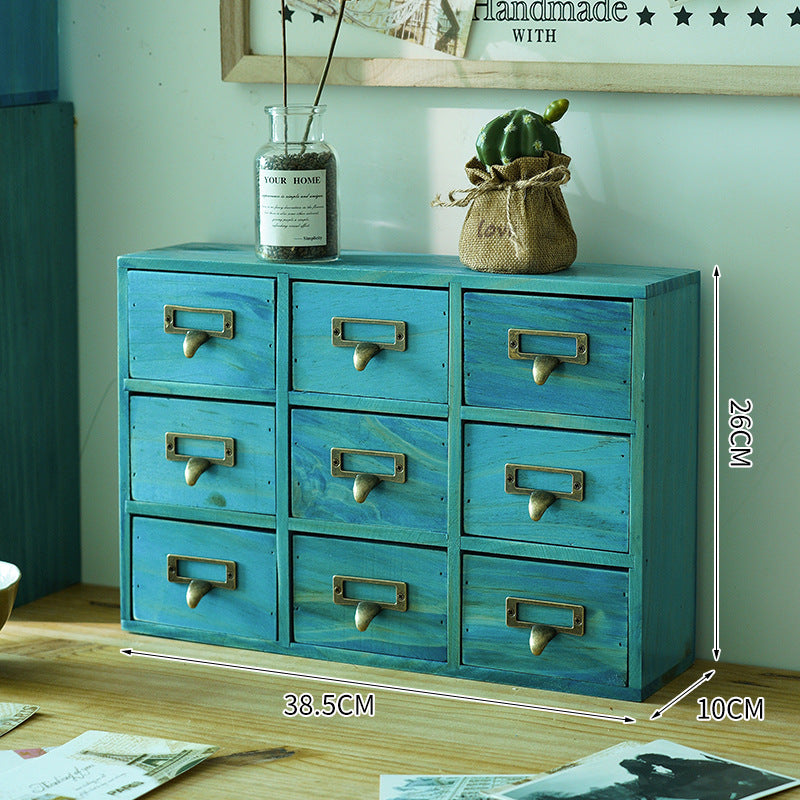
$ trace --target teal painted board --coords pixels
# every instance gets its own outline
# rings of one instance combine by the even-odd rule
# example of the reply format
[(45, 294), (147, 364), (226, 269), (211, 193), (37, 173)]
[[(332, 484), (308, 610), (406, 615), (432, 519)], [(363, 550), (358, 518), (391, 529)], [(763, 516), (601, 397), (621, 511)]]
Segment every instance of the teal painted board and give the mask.
[[(152, 502), (267, 514), (275, 514), (275, 425), (274, 408), (270, 406), (167, 397), (133, 396), (130, 400), (130, 460), (132, 499)], [(212, 463), (190, 486), (184, 477), (188, 458), (223, 459), (226, 454), (226, 439), (232, 439), (232, 464)], [(167, 433), (177, 434), (173, 452), (168, 451)], [(183, 457), (174, 461), (167, 455)], [(216, 437), (210, 441), (202, 437)]]
[[(178, 626), (208, 632), (272, 640), (277, 639), (277, 574), (275, 552), (275, 535), (271, 533), (152, 518), (133, 518), (132, 565), (135, 577), (133, 588), (133, 616), (136, 620)], [(191, 609), (187, 602), (188, 583), (170, 581), (168, 555), (177, 555), (173, 577), (226, 583), (226, 564), (199, 562), (193, 559), (209, 559), (213, 562), (232, 561), (235, 565), (235, 588), (214, 587)]]
[[(123, 625), (128, 630), (319, 658), (628, 699), (643, 699), (691, 664), (694, 621), (697, 375), (697, 272), (581, 264), (553, 276), (485, 275), (466, 270), (453, 257), (348, 252), (335, 264), (282, 265), (258, 262), (250, 247), (191, 245), (120, 257), (120, 312)], [(275, 602), (279, 639), (194, 625), (189, 610), (180, 622), (134, 619), (129, 600), (142, 567), (131, 561), (131, 519), (158, 517), (195, 528), (204, 545), (208, 528), (273, 536), (278, 588)], [(129, 277), (139, 274), (145, 296), (166, 275), (178, 285), (207, 277), (208, 297), (240, 280), (273, 283), (274, 388), (238, 385), (232, 376), (181, 381), (147, 363), (142, 377), (128, 377)], [(274, 469), (268, 484), (273, 506), (237, 510), (230, 490), (214, 492), (212, 485), (228, 468), (218, 464), (200, 475), (196, 487), (184, 487), (182, 466), (166, 460), (163, 422), (249, 418), (252, 409), (265, 408), (275, 415), (256, 424), (259, 452), (271, 449)], [(546, 350), (561, 361), (542, 386), (533, 382), (532, 359), (509, 358), (509, 328), (520, 328), (518, 352)], [(570, 626), (575, 612), (586, 617), (582, 636), (561, 630), (537, 657), (529, 649), (530, 626)], [(391, 342), (403, 328), (380, 320), (406, 322), (408, 350), (366, 347), (361, 372), (352, 364), (356, 342)], [(529, 512), (529, 493), (577, 491), (578, 483), (584, 499), (558, 498), (534, 521)], [(214, 454), (186, 427), (178, 429), (179, 453)], [(137, 456), (137, 424), (161, 424), (160, 433), (147, 432), (149, 457)], [(575, 333), (586, 334), (587, 365), (570, 363), (580, 344)], [(508, 627), (508, 597), (514, 598), (523, 627)], [(506, 492), (509, 463), (512, 477), (520, 494)], [(168, 464), (174, 475), (157, 475)]]
[(0, 436), (6, 456), (0, 462), (0, 559), (17, 564), (23, 572), (16, 603), (23, 604), (80, 581), (79, 448), (74, 140), (72, 104), (61, 103), (0, 108), (0, 410)]
[(124, 269), (132, 267), (182, 272), (191, 261), (194, 270), (216, 274), (270, 275), (285, 274), (302, 280), (383, 285), (445, 287), (455, 281), (467, 288), (531, 293), (541, 295), (579, 295), (618, 298), (646, 298), (677, 289), (695, 280), (696, 270), (650, 266), (575, 263), (568, 269), (556, 273), (532, 275), (476, 272), (465, 267), (456, 256), (429, 254), (343, 250), (339, 261), (302, 264), (290, 263), (267, 263), (257, 258), (252, 244), (185, 243), (119, 257), (119, 266)]
[[(463, 558), (462, 660), (464, 664), (499, 669), (514, 673), (621, 686), (627, 685), (628, 623), (628, 576), (626, 571), (467, 554)], [(582, 636), (558, 632), (539, 655), (533, 655), (529, 647), (530, 627), (510, 627), (506, 625), (506, 601), (508, 597), (580, 606), (584, 607), (585, 631)], [(521, 622), (572, 627), (573, 613), (544, 606), (520, 604), (518, 615)]]
[[(464, 533), (474, 535), (611, 551), (628, 552), (630, 478), (630, 444), (627, 436), (467, 423), (464, 432)], [(532, 491), (573, 493), (573, 476), (565, 473), (518, 469), (515, 483), (529, 494), (507, 493), (507, 464), (562, 470), (580, 470), (582, 474), (582, 500), (559, 498), (534, 522), (529, 514), (528, 503)]]
[[(447, 423), (442, 420), (296, 408), (291, 411), (291, 462), (292, 490), (291, 515), (296, 518), (338, 521), (349, 523), (414, 528), (445, 536), (447, 528)], [(400, 460), (382, 453), (390, 453), (405, 456), (405, 465), (398, 477), (405, 477), (404, 483), (383, 479), (368, 494), (363, 502), (356, 502), (353, 491), (355, 476), (333, 477), (331, 448), (369, 451), (369, 453), (343, 453), (341, 466), (348, 473), (393, 475)]]
[[(464, 392), (466, 405), (536, 410), (626, 419), (630, 417), (631, 303), (571, 297), (553, 298), (530, 295), (481, 293), (466, 292), (464, 298)], [(565, 362), (559, 364), (541, 386), (534, 381), (532, 372), (534, 361), (530, 359), (517, 360), (509, 356), (509, 329), (588, 335), (588, 361), (584, 364)], [(575, 337), (524, 334), (520, 338), (518, 351), (523, 354), (542, 354), (556, 356), (575, 356), (578, 345)]]
[(0, 106), (16, 106), (35, 103), (48, 103), (57, 99), (59, 82), (58, 69), (58, 0), (3, 0), (0, 4)]
[[(698, 371), (699, 281), (649, 303), (642, 319), (642, 357), (649, 366), (644, 401), (643, 419), (649, 434), (641, 443), (643, 521), (642, 568), (639, 580), (642, 597), (643, 681), (647, 683), (664, 674), (675, 674), (682, 663), (693, 660), (695, 649), (694, 625), (696, 606), (697, 557), (696, 550), (697, 523)], [(671, 385), (678, 374), (683, 374), (680, 392), (671, 391)]]
[[(131, 271), (128, 278), (129, 374), (132, 378), (255, 388), (274, 388), (275, 384), (275, 280), (267, 279)], [(187, 331), (213, 331), (227, 336), (210, 335), (189, 358), (184, 353), (184, 341)], [(165, 330), (166, 306), (178, 306), (171, 314), (172, 324)]]
[[(448, 376), (448, 297), (446, 292), (381, 286), (373, 287), (307, 283), (296, 280), (292, 285), (292, 389), (331, 394), (446, 403)], [(357, 370), (353, 362), (355, 347), (360, 342), (401, 345), (405, 350), (382, 349), (368, 361), (363, 369)], [(370, 320), (369, 324), (344, 321), (340, 335), (349, 345), (336, 347), (332, 342), (332, 321), (334, 317), (355, 320)], [(393, 325), (381, 324), (386, 322), (400, 322), (406, 325), (405, 335)]]
[[(302, 643), (441, 662), (447, 661), (447, 597), (446, 552), (440, 549), (412, 547), (325, 537), (294, 536), (292, 541), (293, 589), (293, 640)], [(334, 603), (333, 576), (347, 577), (340, 599), (394, 604), (402, 590), (406, 592), (407, 610), (382, 609), (363, 631), (356, 629), (355, 618), (357, 605)], [(403, 588), (369, 583), (373, 580), (405, 583)]]

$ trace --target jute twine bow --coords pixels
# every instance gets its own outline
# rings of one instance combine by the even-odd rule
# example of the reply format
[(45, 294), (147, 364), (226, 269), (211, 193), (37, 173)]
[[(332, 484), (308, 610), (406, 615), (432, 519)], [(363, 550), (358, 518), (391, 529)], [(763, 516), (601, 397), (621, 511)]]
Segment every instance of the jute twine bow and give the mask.
[[(438, 194), (431, 203), (431, 207), (462, 207), (470, 205), (477, 197), (492, 191), (506, 191), (506, 219), (510, 238), (513, 244), (516, 256), (520, 257), (521, 243), (511, 218), (511, 201), (512, 191), (523, 190), (523, 205), (527, 189), (537, 186), (553, 189), (562, 186), (570, 180), (570, 173), (566, 166), (558, 165), (545, 171), (524, 179), (516, 181), (504, 181), (493, 172), (488, 180), (468, 190), (453, 190), (448, 193), (448, 202), (443, 201)], [(463, 197), (457, 198), (460, 193)]]

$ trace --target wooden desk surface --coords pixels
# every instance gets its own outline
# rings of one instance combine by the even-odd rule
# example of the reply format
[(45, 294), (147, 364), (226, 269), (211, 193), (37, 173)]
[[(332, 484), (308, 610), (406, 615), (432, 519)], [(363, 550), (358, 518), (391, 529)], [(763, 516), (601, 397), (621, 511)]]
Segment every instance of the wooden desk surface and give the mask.
[[(129, 634), (120, 630), (117, 589), (77, 586), (17, 609), (0, 635), (0, 701), (40, 705), (39, 713), (0, 739), (0, 749), (58, 745), (90, 729), (121, 731), (219, 745), (218, 755), (147, 796), (216, 800), (216, 798), (377, 798), (380, 774), (533, 773), (547, 771), (623, 741), (667, 739), (723, 757), (784, 774), (800, 776), (800, 674), (702, 661), (644, 703), (614, 701), (221, 648)], [(375, 689), (374, 716), (285, 717), (285, 693), (311, 693), (318, 708), (324, 692), (367, 695), (370, 690), (341, 684), (121, 655), (121, 647), (146, 651), (363, 681), (636, 718), (632, 724)], [(765, 720), (698, 722), (698, 697), (764, 699)], [(649, 717), (713, 667), (716, 675), (653, 722)], [(778, 796), (798, 800), (800, 788)]]

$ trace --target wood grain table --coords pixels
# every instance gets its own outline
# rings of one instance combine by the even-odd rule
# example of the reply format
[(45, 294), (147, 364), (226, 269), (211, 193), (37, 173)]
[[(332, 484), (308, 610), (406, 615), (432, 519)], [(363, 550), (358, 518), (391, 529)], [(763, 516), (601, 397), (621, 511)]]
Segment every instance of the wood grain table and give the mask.
[[(0, 750), (58, 745), (92, 728), (219, 745), (216, 756), (147, 796), (171, 798), (298, 798), (378, 798), (380, 774), (533, 773), (548, 771), (621, 742), (666, 739), (723, 757), (780, 773), (800, 776), (800, 673), (701, 661), (644, 703), (623, 702), (288, 657), (133, 635), (120, 630), (117, 589), (79, 585), (16, 609), (0, 636), (0, 701), (40, 705), (39, 713), (2, 737)], [(636, 724), (450, 698), (450, 694), (636, 719)], [(120, 654), (122, 649), (258, 667), (262, 672)], [(701, 698), (722, 698), (715, 706), (745, 717), (740, 720), (698, 721)], [(292, 704), (284, 696), (310, 694), (318, 714), (287, 716)], [(649, 718), (711, 669), (717, 673), (653, 721)], [(376, 684), (407, 687), (416, 693), (369, 687)], [(787, 800), (800, 799), (800, 788), (778, 795)], [(325, 676), (331, 680), (310, 680), (299, 675)]]

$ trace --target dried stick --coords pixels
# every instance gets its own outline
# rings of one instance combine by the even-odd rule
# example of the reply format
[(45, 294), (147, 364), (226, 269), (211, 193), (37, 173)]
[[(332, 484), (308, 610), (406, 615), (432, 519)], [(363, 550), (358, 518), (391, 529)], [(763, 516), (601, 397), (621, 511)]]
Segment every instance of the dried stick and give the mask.
[(287, 54), (286, 25), (286, 13), (285, 0), (281, 0), (281, 11), (282, 43), (283, 79), (284, 133), (284, 142), (285, 152), (288, 153), (288, 119), (285, 110), (288, 104), (288, 77)]
[[(312, 105), (318, 106), (329, 70), (343, 18), (346, 0), (340, 0), (339, 10), (333, 35), (329, 51), (320, 80), (314, 100)], [(311, 127), (313, 116), (313, 112), (309, 116), (303, 138), (303, 143), (306, 142)]]

